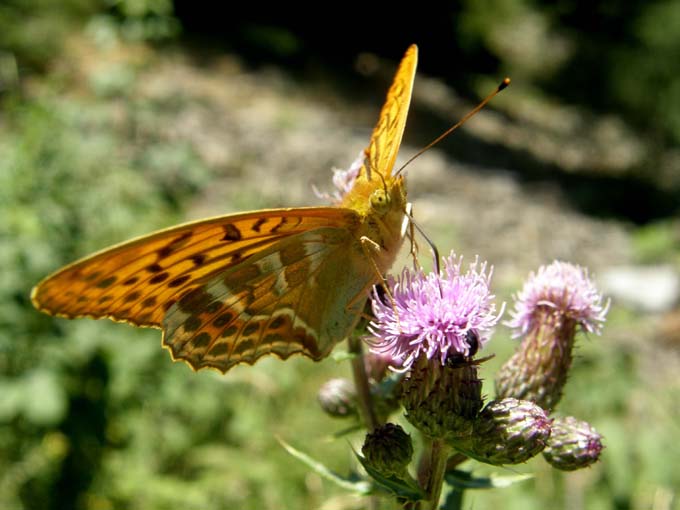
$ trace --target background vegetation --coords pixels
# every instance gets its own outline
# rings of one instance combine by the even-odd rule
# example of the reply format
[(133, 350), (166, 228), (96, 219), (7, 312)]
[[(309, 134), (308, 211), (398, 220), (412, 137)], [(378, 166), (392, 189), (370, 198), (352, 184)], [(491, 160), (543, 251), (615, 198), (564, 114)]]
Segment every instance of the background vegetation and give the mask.
[[(507, 72), (514, 84), (486, 113), (413, 167), (413, 198), (441, 248), (487, 259), (497, 267), (499, 298), (507, 300), (529, 270), (556, 257), (589, 264), (597, 275), (615, 263), (680, 264), (680, 3), (672, 0), (592, 3), (491, 0), (422, 5), (413, 14), (350, 2), (322, 11), (297, 12), (246, 6), (238, 16), (180, 0), (5, 0), (0, 11), (0, 509), (361, 508), (363, 504), (325, 482), (287, 455), (275, 440), (276, 434), (342, 472), (355, 468), (344, 440), (328, 440), (347, 425), (324, 416), (315, 403), (317, 389), (329, 376), (348, 373), (343, 363), (269, 360), (222, 375), (191, 372), (184, 364), (173, 364), (159, 345), (160, 333), (99, 321), (66, 321), (41, 315), (30, 306), (30, 287), (59, 266), (109, 244), (201, 215), (261, 207), (310, 203), (309, 181), (324, 182), (326, 169), (349, 163), (366, 141), (393, 68), (381, 59), (397, 60), (410, 42), (421, 45), (420, 77), (406, 139), (417, 149), (435, 137), (465, 106)], [(607, 439), (602, 463), (581, 473), (556, 474), (539, 460), (510, 470), (536, 473), (535, 479), (512, 488), (471, 495), (468, 506), (515, 508), (679, 508), (680, 403), (680, 310), (651, 315), (615, 303), (603, 338), (584, 339), (562, 410), (591, 422)], [(486, 366), (488, 380), (514, 347), (501, 330), (489, 348), (498, 355)], [(493, 217), (511, 236), (464, 226)], [(493, 200), (492, 181), (519, 201), (512, 204)], [(550, 228), (534, 229), (544, 217), (554, 217)], [(484, 182), (477, 195), (470, 181)]]

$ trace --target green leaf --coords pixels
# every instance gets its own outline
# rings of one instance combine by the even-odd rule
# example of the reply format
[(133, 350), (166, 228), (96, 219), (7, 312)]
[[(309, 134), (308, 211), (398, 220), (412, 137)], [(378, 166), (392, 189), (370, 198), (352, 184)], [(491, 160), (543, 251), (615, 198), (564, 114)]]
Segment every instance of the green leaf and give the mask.
[(356, 452), (354, 452), (359, 461), (367, 472), (373, 479), (380, 488), (400, 498), (403, 498), (409, 501), (417, 501), (425, 499), (427, 494), (418, 487), (416, 481), (411, 478), (401, 478), (394, 475), (390, 476), (386, 476), (377, 471), (369, 465), (365, 458), (360, 455)]
[(451, 470), (446, 473), (445, 478), (445, 482), (450, 486), (459, 490), (468, 489), (477, 489), (504, 488), (519, 482), (527, 480), (534, 476), (530, 474), (519, 474), (504, 476), (493, 474), (486, 477), (476, 477), (470, 472), (459, 470)]
[(277, 436), (278, 441), (287, 452), (305, 464), (321, 476), (341, 487), (347, 490), (363, 495), (368, 495), (373, 492), (371, 484), (366, 480), (350, 477), (344, 477), (332, 471), (323, 464), (317, 461), (306, 454), (296, 449)]

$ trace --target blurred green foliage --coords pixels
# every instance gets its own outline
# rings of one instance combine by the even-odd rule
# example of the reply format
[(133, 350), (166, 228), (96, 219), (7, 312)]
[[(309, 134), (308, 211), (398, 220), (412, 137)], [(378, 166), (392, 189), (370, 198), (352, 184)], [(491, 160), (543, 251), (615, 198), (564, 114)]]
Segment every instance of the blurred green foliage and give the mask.
[(637, 260), (642, 263), (649, 264), (671, 262), (680, 268), (680, 230), (677, 218), (676, 219), (656, 222), (636, 229), (633, 238), (633, 243)]
[[(42, 71), (57, 56), (70, 35), (80, 32), (85, 24), (102, 34), (109, 31), (127, 40), (155, 41), (172, 37), (179, 33), (180, 24), (174, 16), (172, 0), (4, 0), (0, 4), (0, 55), (7, 54), (12, 56), (23, 74), (29, 71)], [(0, 68), (0, 92), (3, 92), (2, 82), (3, 74)]]
[(603, 0), (585, 3), (572, 0), (553, 2), (534, 0), (462, 0), (461, 14), (456, 23), (460, 42), (470, 52), (486, 51), (497, 59), (502, 71), (511, 74), (514, 79), (599, 111), (614, 112), (649, 130), (657, 143), (680, 144), (680, 15), (680, 2), (669, 0), (614, 2)]
[(6, 0), (0, 4), (0, 50), (13, 54), (22, 69), (28, 68), (43, 69), (59, 51), (62, 44), (71, 31), (81, 26), (83, 21), (97, 12), (98, 0), (65, 0), (61, 3), (50, 0)]

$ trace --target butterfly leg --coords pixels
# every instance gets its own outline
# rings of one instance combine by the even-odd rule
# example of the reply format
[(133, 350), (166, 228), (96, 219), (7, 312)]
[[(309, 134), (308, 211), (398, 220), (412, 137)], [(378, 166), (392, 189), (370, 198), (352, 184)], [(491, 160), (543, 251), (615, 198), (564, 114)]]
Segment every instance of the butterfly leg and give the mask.
[[(377, 253), (381, 250), (380, 246), (374, 241), (366, 236), (362, 236), (360, 239), (362, 247), (366, 256), (371, 262), (373, 268), (377, 276), (377, 280), (385, 291), (385, 295), (389, 298), (392, 307), (397, 321), (397, 325), (399, 325), (399, 320), (395, 300), (390, 290), (386, 284), (384, 276), (378, 267), (373, 257), (373, 253)], [(349, 307), (368, 292), (375, 284), (371, 282), (359, 293), (351, 301)]]

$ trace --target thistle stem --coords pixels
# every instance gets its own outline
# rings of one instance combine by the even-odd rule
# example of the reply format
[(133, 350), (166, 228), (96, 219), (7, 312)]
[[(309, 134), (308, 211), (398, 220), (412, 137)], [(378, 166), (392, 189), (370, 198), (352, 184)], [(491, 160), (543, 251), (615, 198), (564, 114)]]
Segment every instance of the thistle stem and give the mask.
[(348, 338), (349, 346), (349, 351), (354, 355), (351, 361), (353, 374), (357, 395), (357, 402), (361, 416), (368, 430), (371, 431), (380, 425), (372, 401), (368, 376), (365, 369), (362, 344), (360, 339), (355, 337)]
[(441, 493), (445, 472), (446, 474), (447, 461), (452, 449), (442, 439), (436, 439), (431, 442), (429, 460), (429, 471), (425, 488), (428, 496), (429, 506), (429, 510), (438, 510)]

